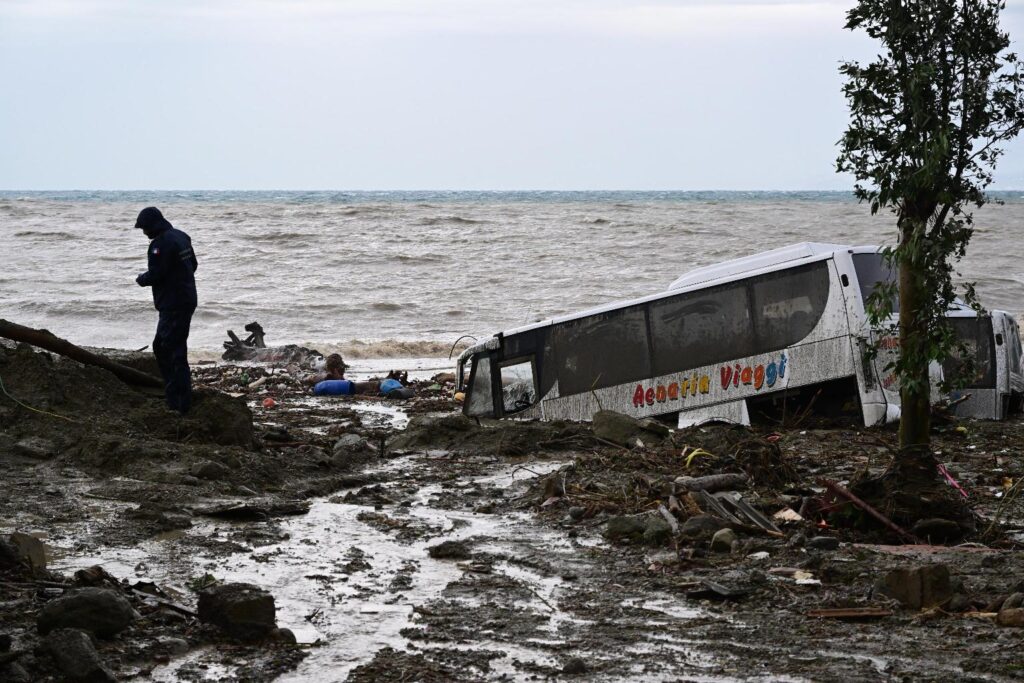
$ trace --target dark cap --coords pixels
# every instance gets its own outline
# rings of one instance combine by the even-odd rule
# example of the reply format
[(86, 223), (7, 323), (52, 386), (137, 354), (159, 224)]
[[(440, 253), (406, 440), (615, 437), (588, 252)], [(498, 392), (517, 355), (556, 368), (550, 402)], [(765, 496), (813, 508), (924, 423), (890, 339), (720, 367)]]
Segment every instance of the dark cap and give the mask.
[(154, 207), (147, 207), (140, 212), (135, 223), (135, 228), (145, 230), (154, 230), (161, 231), (172, 227), (170, 223), (166, 220), (158, 208)]

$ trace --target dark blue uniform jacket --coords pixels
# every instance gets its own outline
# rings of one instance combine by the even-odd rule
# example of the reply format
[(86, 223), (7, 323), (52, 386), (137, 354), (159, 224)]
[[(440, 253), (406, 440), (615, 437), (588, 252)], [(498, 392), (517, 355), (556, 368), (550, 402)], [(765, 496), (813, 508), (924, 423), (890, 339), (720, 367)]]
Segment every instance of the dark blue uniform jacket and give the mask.
[(182, 310), (194, 310), (197, 305), (197, 295), (194, 274), (198, 266), (189, 235), (170, 226), (151, 240), (148, 252), (148, 271), (140, 275), (137, 280), (141, 286), (152, 286), (155, 309), (161, 311)]

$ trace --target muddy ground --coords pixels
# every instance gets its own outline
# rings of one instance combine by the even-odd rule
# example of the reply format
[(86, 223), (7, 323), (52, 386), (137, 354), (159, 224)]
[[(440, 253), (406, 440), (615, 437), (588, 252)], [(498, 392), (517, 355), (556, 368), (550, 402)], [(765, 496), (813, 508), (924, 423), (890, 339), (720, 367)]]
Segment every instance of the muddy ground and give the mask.
[[(851, 505), (823, 499), (823, 478), (846, 484), (885, 466), (896, 434), (842, 423), (697, 428), (664, 435), (656, 426), (627, 435), (566, 423), (477, 424), (458, 415), (448, 377), (417, 380), (418, 398), (399, 403), (373, 397), (319, 399), (308, 396), (300, 367), (202, 366), (195, 369), (197, 401), (186, 419), (166, 412), (158, 395), (130, 389), (108, 374), (21, 347), (0, 349), (0, 533), (27, 533), (45, 543), (46, 567), (7, 564), (0, 579), (0, 680), (66, 680), (36, 622), (47, 603), (87, 583), (107, 586), (128, 597), (139, 616), (115, 637), (94, 639), (102, 665), (118, 680), (332, 681), (567, 680), (1017, 680), (1024, 677), (1021, 628), (997, 623), (1001, 602), (1024, 589), (1019, 538), (1024, 538), (1024, 515), (1017, 498), (1024, 421), (938, 423), (934, 447), (977, 514), (973, 529), (943, 545), (906, 543)], [(198, 590), (229, 581), (255, 584), (275, 595), (277, 625), (295, 635), (242, 642), (195, 615)], [(788, 509), (794, 521), (775, 520), (780, 532), (767, 532), (743, 519), (713, 546), (712, 533), (722, 525), (701, 516), (708, 504), (676, 479), (722, 473), (749, 475), (737, 492), (766, 518)], [(938, 564), (949, 569), (930, 584), (937, 606), (901, 602), (883, 587), (889, 570)], [(844, 619), (813, 617), (814, 610), (876, 607), (875, 616)]]

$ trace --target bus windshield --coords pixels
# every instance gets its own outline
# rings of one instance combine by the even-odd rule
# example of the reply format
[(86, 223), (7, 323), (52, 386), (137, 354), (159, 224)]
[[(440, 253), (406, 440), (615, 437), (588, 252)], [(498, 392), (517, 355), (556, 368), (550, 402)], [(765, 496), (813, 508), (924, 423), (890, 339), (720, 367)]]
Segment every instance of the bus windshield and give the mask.
[[(889, 265), (885, 263), (883, 255), (879, 253), (863, 253), (852, 255), (853, 264), (855, 269), (863, 301), (866, 309), (869, 300), (879, 283), (890, 283), (896, 281), (896, 274)], [(892, 305), (892, 313), (899, 313), (899, 300), (894, 295)]]

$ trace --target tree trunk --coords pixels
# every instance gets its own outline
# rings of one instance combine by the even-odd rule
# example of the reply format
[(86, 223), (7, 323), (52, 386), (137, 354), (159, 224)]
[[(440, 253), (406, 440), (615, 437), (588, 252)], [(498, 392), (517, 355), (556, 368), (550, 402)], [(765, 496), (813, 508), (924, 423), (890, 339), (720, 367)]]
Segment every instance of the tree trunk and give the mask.
[(47, 330), (37, 330), (0, 319), (0, 336), (16, 341), (27, 343), (60, 354), (84, 364), (97, 366), (106, 369), (123, 381), (131, 385), (161, 388), (165, 385), (162, 380), (153, 376), (120, 364), (105, 357), (90, 352), (54, 335)]
[(927, 306), (932, 295), (925, 287), (919, 270), (925, 267), (922, 257), (908, 258), (920, 244), (912, 244), (923, 231), (925, 222), (921, 220), (907, 220), (914, 227), (906, 226), (902, 232), (901, 241), (906, 251), (899, 267), (899, 323), (901, 356), (912, 363), (901, 383), (901, 417), (899, 427), (899, 453), (893, 465), (897, 479), (926, 485), (937, 480), (936, 462), (930, 448), (930, 391), (927, 347), (928, 341), (926, 324), (919, 316), (919, 312)]

